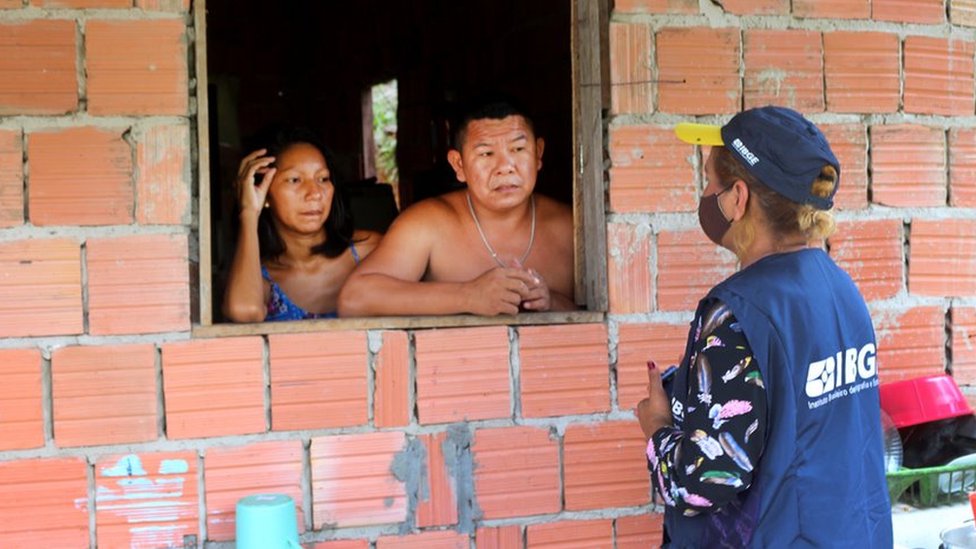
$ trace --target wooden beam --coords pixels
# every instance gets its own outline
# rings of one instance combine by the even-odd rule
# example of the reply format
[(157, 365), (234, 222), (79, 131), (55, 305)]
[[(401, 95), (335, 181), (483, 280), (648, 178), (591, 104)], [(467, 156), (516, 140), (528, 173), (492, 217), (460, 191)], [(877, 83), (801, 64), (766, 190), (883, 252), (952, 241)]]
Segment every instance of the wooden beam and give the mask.
[(601, 312), (581, 311), (569, 311), (567, 312), (525, 313), (513, 316), (504, 315), (489, 317), (466, 315), (431, 316), (371, 317), (296, 321), (268, 322), (244, 324), (225, 323), (208, 326), (193, 326), (192, 338), (203, 338), (292, 333), (318, 332), (336, 330), (365, 330), (447, 328), (453, 327), (541, 325), (573, 323), (605, 323), (605, 314)]
[(196, 178), (198, 185), (198, 221), (197, 230), (199, 242), (198, 273), (199, 324), (210, 325), (213, 321), (213, 287), (211, 226), (210, 165), (208, 82), (206, 31), (206, 0), (194, 0), (193, 16), (195, 35), (194, 45), (195, 59), (196, 100), (197, 169)]
[(573, 115), (575, 164), (574, 177), (574, 219), (576, 230), (576, 300), (585, 303), (589, 310), (604, 311), (608, 310), (606, 239), (606, 189), (603, 157), (605, 148), (604, 137), (603, 108), (606, 94), (604, 90), (604, 43), (607, 33), (600, 30), (608, 24), (607, 13), (607, 0), (572, 0), (573, 26), (572, 38), (573, 60)]

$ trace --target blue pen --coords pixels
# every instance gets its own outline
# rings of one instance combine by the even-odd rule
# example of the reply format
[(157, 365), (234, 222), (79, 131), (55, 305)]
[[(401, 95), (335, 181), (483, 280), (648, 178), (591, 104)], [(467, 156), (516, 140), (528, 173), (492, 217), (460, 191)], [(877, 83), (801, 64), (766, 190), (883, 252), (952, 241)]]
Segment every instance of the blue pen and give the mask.
[(661, 374), (661, 378), (662, 382), (665, 382), (675, 374), (677, 370), (677, 366), (671, 365)]

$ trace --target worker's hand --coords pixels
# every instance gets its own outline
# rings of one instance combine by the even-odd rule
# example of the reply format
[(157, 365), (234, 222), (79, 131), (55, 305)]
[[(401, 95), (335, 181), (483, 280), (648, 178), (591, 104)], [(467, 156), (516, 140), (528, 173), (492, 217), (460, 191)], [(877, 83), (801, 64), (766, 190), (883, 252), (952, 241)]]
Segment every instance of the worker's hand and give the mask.
[(653, 361), (647, 361), (648, 375), (648, 397), (640, 401), (636, 408), (636, 413), (646, 440), (649, 440), (654, 433), (662, 427), (671, 426), (673, 422), (669, 399), (663, 387), (660, 372)]

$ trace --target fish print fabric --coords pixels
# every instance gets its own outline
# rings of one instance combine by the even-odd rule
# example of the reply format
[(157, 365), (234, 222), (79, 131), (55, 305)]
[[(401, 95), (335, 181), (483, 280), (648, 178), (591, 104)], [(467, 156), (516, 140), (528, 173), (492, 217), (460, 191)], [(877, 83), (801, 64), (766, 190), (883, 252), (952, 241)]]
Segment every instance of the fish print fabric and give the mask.
[(671, 402), (675, 426), (659, 429), (648, 442), (647, 455), (655, 489), (667, 505), (688, 516), (715, 511), (736, 498), (737, 494), (751, 485), (754, 467), (762, 453), (767, 422), (767, 401), (762, 377), (749, 345), (730, 310), (720, 302), (716, 302), (692, 323), (695, 331), (690, 357), (682, 365), (687, 369), (687, 390), (673, 394)]

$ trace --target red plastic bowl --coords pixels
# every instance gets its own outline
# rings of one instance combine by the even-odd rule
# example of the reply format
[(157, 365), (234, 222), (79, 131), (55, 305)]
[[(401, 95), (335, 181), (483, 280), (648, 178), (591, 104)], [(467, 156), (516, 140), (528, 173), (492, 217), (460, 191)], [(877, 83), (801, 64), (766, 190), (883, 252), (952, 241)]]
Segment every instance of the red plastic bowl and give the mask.
[(880, 388), (881, 407), (891, 418), (896, 427), (900, 428), (943, 419), (972, 414), (974, 412), (952, 377), (948, 375), (936, 375), (882, 384)]

